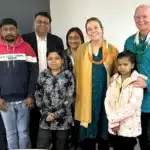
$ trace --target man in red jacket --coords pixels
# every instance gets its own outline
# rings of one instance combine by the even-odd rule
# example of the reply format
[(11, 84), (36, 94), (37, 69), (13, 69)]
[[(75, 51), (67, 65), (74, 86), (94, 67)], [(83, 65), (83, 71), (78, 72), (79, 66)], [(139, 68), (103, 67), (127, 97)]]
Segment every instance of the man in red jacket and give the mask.
[[(23, 40), (18, 34), (18, 30), (17, 23), (14, 19), (10, 18), (5, 18), (1, 20), (0, 29), (1, 27), (0, 48), (0, 103), (0, 107), (2, 111), (1, 113), (5, 128), (6, 128), (7, 139), (8, 145), (8, 149), (24, 149), (28, 148), (28, 141), (29, 143), (28, 134), (29, 112), (29, 108), (31, 108), (33, 104), (33, 100), (32, 99), (36, 82), (37, 80), (38, 73), (37, 60), (34, 52), (30, 45)], [(19, 143), (19, 148), (18, 146)]]

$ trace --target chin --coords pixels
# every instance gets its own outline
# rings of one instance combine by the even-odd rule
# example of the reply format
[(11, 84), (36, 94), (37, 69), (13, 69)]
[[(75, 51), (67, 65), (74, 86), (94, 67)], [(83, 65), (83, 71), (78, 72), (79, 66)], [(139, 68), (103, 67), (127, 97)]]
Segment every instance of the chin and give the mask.
[(50, 68), (55, 70), (59, 68), (56, 66), (51, 66)]
[(138, 29), (141, 30), (146, 30), (147, 28), (147, 26), (145, 25), (140, 26), (139, 24)]
[(78, 47), (77, 46), (73, 46), (73, 47), (70, 48), (72, 49), (77, 49)]

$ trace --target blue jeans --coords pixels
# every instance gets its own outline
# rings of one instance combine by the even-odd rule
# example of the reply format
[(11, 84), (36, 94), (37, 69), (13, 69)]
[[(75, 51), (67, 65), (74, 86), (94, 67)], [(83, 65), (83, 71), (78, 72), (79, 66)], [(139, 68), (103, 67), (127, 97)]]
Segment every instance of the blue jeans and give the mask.
[[(8, 103), (8, 111), (6, 112), (1, 112), (2, 120), (3, 118), (4, 125), (6, 129), (7, 140), (8, 144), (8, 149), (16, 149), (21, 148), (19, 149), (24, 149), (28, 148), (29, 137), (28, 134), (29, 115), (29, 111), (28, 107), (25, 106), (24, 101), (20, 101), (22, 102), (16, 102)], [(19, 148), (18, 146), (19, 143)]]

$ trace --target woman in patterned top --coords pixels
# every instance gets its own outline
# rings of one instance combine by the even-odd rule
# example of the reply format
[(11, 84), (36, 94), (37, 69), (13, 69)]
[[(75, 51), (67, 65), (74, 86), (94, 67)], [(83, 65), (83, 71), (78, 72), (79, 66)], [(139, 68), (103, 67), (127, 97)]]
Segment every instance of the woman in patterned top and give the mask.
[(36, 87), (35, 96), (36, 103), (40, 110), (41, 114), (40, 127), (38, 135), (38, 148), (41, 149), (48, 149), (53, 141), (54, 147), (55, 150), (66, 150), (66, 144), (68, 137), (68, 131), (70, 128), (72, 124), (73, 120), (71, 110), (71, 106), (74, 100), (75, 88), (75, 83), (73, 73), (68, 70), (65, 70), (63, 66), (64, 62), (64, 51), (62, 50), (55, 50), (48, 52), (47, 57), (48, 69), (44, 70), (39, 76)]

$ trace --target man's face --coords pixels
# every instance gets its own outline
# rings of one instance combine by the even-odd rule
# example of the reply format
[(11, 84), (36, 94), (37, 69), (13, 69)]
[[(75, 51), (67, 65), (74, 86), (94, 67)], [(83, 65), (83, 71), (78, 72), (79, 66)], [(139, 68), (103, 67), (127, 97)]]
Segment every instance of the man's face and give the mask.
[(42, 16), (38, 15), (40, 16), (37, 16), (34, 23), (34, 27), (36, 32), (43, 35), (48, 33), (50, 30), (50, 23), (49, 18)]
[(136, 9), (135, 16), (134, 17), (135, 23), (138, 29), (142, 32), (143, 31), (145, 31), (149, 32), (150, 30), (150, 7), (140, 7)]
[(11, 25), (3, 25), (1, 28), (1, 36), (4, 40), (5, 41), (9, 43), (10, 43), (14, 42), (17, 38), (18, 34), (16, 26), (9, 24)]

